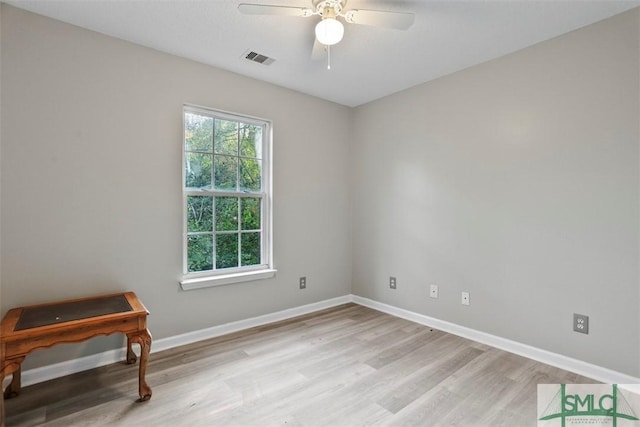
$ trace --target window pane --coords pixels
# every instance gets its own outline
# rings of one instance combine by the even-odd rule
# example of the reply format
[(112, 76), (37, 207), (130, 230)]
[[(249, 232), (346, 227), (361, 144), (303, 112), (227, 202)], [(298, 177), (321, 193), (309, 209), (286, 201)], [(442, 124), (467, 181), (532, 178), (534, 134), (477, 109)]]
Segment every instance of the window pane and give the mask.
[(237, 188), (237, 158), (235, 157), (216, 155), (215, 158), (215, 189), (220, 190), (226, 190), (235, 191)]
[(243, 266), (252, 265), (256, 265), (260, 264), (260, 246), (261, 233), (255, 232), (249, 233), (242, 233), (241, 237), (242, 241), (242, 251), (241, 260)]
[(185, 150), (190, 151), (205, 151), (211, 153), (213, 150), (213, 118), (191, 113), (185, 113)]
[(192, 196), (187, 196), (187, 231), (190, 232), (213, 231), (212, 197)]
[(216, 197), (216, 231), (238, 231), (238, 198), (234, 197)]
[(240, 170), (240, 191), (261, 191), (261, 160), (245, 159), (241, 159)]
[(238, 233), (232, 233), (230, 234), (216, 234), (216, 268), (223, 268), (238, 267)]
[(263, 167), (269, 170), (271, 166), (265, 159), (271, 159), (265, 145), (271, 136), (270, 123), (207, 109), (184, 106), (183, 120), (184, 124), (183, 152), (184, 156), (183, 211), (186, 216), (186, 233), (183, 250), (187, 264), (184, 268), (187, 273), (217, 274), (228, 274), (229, 269), (247, 269), (269, 263), (271, 258), (270, 249), (264, 246), (270, 239), (269, 223), (262, 223), (263, 217), (269, 218), (269, 204), (263, 203), (270, 195), (263, 192), (269, 189), (269, 177), (262, 177)]
[(234, 121), (215, 119), (215, 154), (224, 154), (236, 156), (238, 155), (238, 123)]
[(261, 228), (260, 223), (260, 208), (261, 198), (241, 198), (241, 230), (257, 230)]
[(210, 233), (205, 235), (194, 235), (188, 236), (188, 271), (191, 272), (211, 270), (213, 269), (213, 237)]
[(211, 186), (211, 168), (212, 162), (211, 155), (205, 154), (193, 153), (187, 152), (185, 156), (185, 187), (199, 188)]
[(240, 135), (240, 155), (245, 157), (262, 158), (262, 154), (261, 150), (262, 146), (262, 127), (248, 124), (241, 124), (239, 129)]

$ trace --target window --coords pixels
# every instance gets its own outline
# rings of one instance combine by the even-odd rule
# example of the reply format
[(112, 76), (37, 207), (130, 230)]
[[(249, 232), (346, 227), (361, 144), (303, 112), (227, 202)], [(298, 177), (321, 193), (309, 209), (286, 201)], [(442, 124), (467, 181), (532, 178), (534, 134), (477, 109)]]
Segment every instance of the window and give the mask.
[(184, 145), (183, 180), (184, 231), (183, 256), (185, 276), (181, 283), (183, 289), (189, 289), (261, 278), (272, 277), (275, 272), (271, 266), (270, 223), (270, 150), (271, 127), (269, 122), (252, 118), (195, 107), (185, 106), (183, 115), (184, 125), (183, 141)]

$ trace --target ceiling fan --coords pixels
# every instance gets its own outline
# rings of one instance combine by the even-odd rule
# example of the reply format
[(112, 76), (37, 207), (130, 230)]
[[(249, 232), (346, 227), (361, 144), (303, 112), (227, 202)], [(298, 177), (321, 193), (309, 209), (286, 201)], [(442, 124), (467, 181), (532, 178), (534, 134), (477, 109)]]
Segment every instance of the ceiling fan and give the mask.
[(315, 27), (315, 41), (312, 52), (312, 59), (318, 59), (326, 49), (328, 56), (328, 69), (330, 69), (330, 46), (337, 44), (342, 40), (344, 33), (344, 26), (338, 18), (342, 19), (349, 24), (357, 24), (403, 30), (407, 30), (413, 25), (415, 17), (414, 13), (377, 10), (353, 9), (345, 10), (346, 0), (313, 0), (313, 8), (309, 8), (290, 6), (242, 3), (237, 7), (242, 14), (263, 15), (277, 15), (301, 17), (307, 18), (319, 16), (320, 20)]

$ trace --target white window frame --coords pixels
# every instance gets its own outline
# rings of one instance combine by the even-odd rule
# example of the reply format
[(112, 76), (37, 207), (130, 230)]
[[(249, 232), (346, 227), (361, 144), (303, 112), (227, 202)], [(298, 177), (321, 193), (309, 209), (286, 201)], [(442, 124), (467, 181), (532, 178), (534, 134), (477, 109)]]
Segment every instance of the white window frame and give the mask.
[[(194, 105), (184, 104), (182, 114), (182, 178), (183, 244), (183, 275), (180, 281), (180, 285), (183, 290), (189, 290), (269, 278), (274, 277), (276, 272), (273, 265), (272, 222), (272, 152), (272, 122), (268, 120)], [(186, 173), (185, 120), (186, 113), (193, 113), (218, 119), (242, 122), (262, 127), (262, 191), (248, 194), (262, 196), (261, 215), (261, 265), (256, 265), (198, 272), (189, 272), (187, 245), (188, 238), (187, 225), (188, 218), (186, 209), (188, 196), (198, 195), (247, 197), (247, 192), (210, 190), (188, 190), (185, 186)]]

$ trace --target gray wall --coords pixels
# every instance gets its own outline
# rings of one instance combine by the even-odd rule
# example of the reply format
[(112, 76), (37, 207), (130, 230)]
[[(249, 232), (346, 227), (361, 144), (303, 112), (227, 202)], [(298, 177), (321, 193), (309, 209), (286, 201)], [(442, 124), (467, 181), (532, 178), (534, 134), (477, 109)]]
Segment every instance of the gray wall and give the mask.
[[(640, 375), (639, 266), (639, 161), (638, 152), (639, 98), (638, 9), (530, 48), (356, 108), (352, 176), (353, 212), (353, 293), (363, 296), (636, 376)], [(573, 312), (590, 315), (590, 335), (572, 333)], [(440, 299), (428, 298), (428, 284), (440, 285)], [(471, 306), (460, 305), (460, 291), (470, 291)], [(388, 276), (397, 276), (398, 290), (388, 289)]]
[[(349, 294), (351, 273), (347, 159), (351, 109), (48, 19), (2, 4), (2, 13), (2, 231), (2, 315), (9, 307), (73, 297), (133, 289), (150, 311), (150, 329), (156, 339)], [(181, 136), (183, 102), (272, 119), (274, 128), (274, 260), (278, 273), (275, 279), (185, 292), (179, 290), (182, 251)], [(122, 344), (122, 338), (115, 336), (34, 353), (25, 363), (25, 368), (89, 354)], [(316, 131), (318, 116), (335, 126), (330, 138)], [(309, 287), (301, 292), (296, 279), (306, 274)]]
[[(639, 18), (636, 10), (527, 49), (352, 110), (311, 97), (87, 31), (2, 5), (1, 28), (1, 238), (0, 311), (23, 304), (129, 289), (136, 291), (151, 311), (150, 327), (156, 339), (352, 293), (634, 375), (640, 375), (639, 196)], [(193, 103), (274, 120), (275, 260), (279, 272), (275, 279), (188, 292), (179, 291), (181, 248), (181, 104)], [(25, 363), (25, 369), (120, 346), (119, 336), (34, 353)], [(570, 331), (573, 311), (591, 316), (591, 332), (587, 337)], [(314, 130), (319, 116), (334, 124), (330, 139)], [(428, 284), (440, 285), (440, 300), (428, 299)], [(471, 307), (459, 305), (461, 290), (471, 291)], [(297, 276), (309, 276), (308, 290), (297, 291)], [(388, 290), (389, 275), (398, 276), (398, 290)]]

